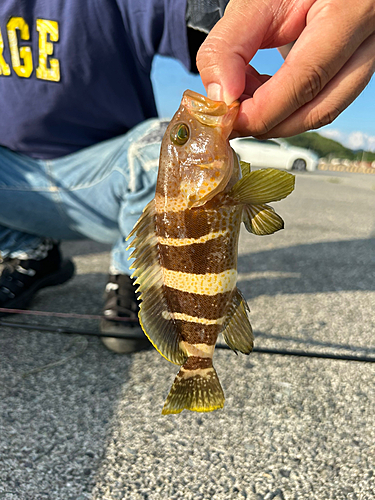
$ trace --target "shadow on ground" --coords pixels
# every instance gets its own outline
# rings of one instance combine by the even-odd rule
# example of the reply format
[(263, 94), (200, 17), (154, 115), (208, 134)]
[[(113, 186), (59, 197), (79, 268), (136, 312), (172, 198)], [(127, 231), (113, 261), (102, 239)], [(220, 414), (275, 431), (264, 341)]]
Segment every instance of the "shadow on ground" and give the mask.
[[(145, 446), (155, 451), (149, 466), (153, 469), (168, 460), (183, 471), (186, 467), (187, 456), (199, 456), (194, 446), (181, 445), (181, 422), (196, 432), (196, 416), (188, 414), (178, 419), (162, 419), (158, 416), (153, 424), (155, 406), (162, 404), (174, 369), (154, 352), (139, 353), (135, 356), (120, 356), (107, 351), (98, 339), (3, 328), (0, 332), (0, 493), (8, 500), (50, 499), (81, 500), (92, 498), (94, 489), (103, 482), (103, 492), (108, 484), (117, 491), (107, 498), (117, 498), (129, 482), (126, 470), (133, 477), (142, 466), (140, 479), (151, 475), (141, 454)], [(240, 288), (248, 300), (262, 295), (293, 294), (309, 294), (337, 291), (375, 291), (375, 238), (300, 245), (239, 256)], [(55, 311), (100, 314), (107, 270), (79, 275), (63, 286), (40, 291), (33, 304), (33, 308)], [(63, 244), (65, 256), (100, 254), (108, 250), (106, 245), (85, 241)], [(238, 432), (227, 441), (217, 439), (224, 452), (232, 441), (244, 439), (241, 418), (236, 416)], [(262, 448), (258, 444), (253, 448), (243, 448), (243, 461), (249, 456), (249, 464), (258, 463), (250, 454)], [(239, 395), (238, 405), (233, 401), (227, 406), (236, 410), (249, 396), (244, 389)], [(198, 420), (216, 428), (218, 415), (213, 415)], [(272, 366), (281, 366), (280, 373), (285, 373), (284, 361), (275, 359)], [(259, 383), (259, 402), (264, 400), (264, 388)], [(221, 353), (223, 376), (227, 354)], [(274, 424), (272, 420), (265, 425), (264, 436)], [(311, 384), (310, 371), (306, 368), (306, 384)], [(182, 452), (183, 461), (178, 467), (174, 463)], [(238, 370), (248, 361), (240, 358)], [(165, 435), (169, 436), (162, 447), (159, 442)], [(243, 379), (243, 373), (234, 377), (233, 382)], [(72, 326), (69, 320), (63, 319), (63, 326)], [(232, 423), (231, 413), (220, 413), (222, 420), (228, 414)], [(229, 490), (225, 498), (236, 498)], [(207, 459), (207, 468), (212, 467), (212, 459)], [(307, 403), (303, 393), (299, 399)], [(290, 429), (297, 428), (293, 420)], [(77, 327), (85, 327), (78, 320)], [(236, 393), (227, 389), (228, 395)], [(297, 423), (303, 418), (298, 414)], [(267, 273), (275, 273), (272, 279)], [(105, 498), (99, 494), (93, 498)], [(228, 385), (232, 378), (227, 376)]]
[[(348, 240), (300, 245), (241, 255), (238, 260), (238, 271), (246, 275), (240, 279), (239, 287), (248, 300), (261, 295), (298, 294), (306, 294), (345, 291), (375, 291), (375, 237), (370, 239)], [(275, 273), (273, 277), (267, 279), (267, 274)], [(251, 273), (256, 273), (252, 278)], [(249, 272), (250, 276), (246, 277)]]

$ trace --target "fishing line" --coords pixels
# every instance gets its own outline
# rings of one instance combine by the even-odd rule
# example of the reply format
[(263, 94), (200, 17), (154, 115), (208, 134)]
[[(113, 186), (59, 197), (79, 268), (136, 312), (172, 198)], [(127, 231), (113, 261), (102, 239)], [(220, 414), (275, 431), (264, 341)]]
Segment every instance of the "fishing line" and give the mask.
[[(363, 355), (340, 354), (326, 353), (321, 352), (283, 349), (254, 347), (253, 353), (273, 355), (312, 358), (325, 359), (371, 363), (375, 363), (375, 357)], [(125, 337), (120, 334), (113, 333), (109, 334), (89, 330), (72, 328), (59, 326), (36, 324), (29, 324), (21, 322), (0, 320), (0, 326), (6, 327), (61, 334), (116, 338), (122, 339)], [(99, 319), (104, 318), (109, 319), (104, 316), (98, 315), (77, 314), (71, 313), (55, 313), (40, 311), (20, 310), (0, 308), (0, 313), (6, 313), (25, 314), (37, 316), (58, 317), (80, 319)], [(228, 345), (220, 343), (215, 345), (217, 349), (230, 350)], [(139, 320), (130, 318), (116, 318), (116, 321), (121, 320), (127, 322), (136, 322)], [(139, 337), (133, 336), (127, 336), (127, 340), (139, 340)], [(345, 349), (353, 349), (353, 347), (347, 346), (341, 346)]]
[[(8, 308), (0, 308), (0, 315), (4, 314), (18, 314), (39, 316), (54, 317), (66, 318), (73, 319), (94, 319), (92, 320), (108, 319), (108, 316), (102, 315), (83, 314), (75, 313), (51, 312), (47, 311), (29, 310), (18, 309)], [(138, 318), (121, 317), (115, 316), (110, 316), (110, 319), (116, 321), (129, 322), (138, 323)]]

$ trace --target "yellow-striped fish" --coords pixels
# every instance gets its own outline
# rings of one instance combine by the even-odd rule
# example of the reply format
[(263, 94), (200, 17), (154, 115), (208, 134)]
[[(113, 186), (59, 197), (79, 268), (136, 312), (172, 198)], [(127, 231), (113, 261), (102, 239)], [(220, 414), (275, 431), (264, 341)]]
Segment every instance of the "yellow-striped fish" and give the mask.
[(163, 408), (162, 414), (178, 413), (185, 409), (204, 412), (222, 408), (224, 404), (224, 394), (212, 362), (215, 345), (220, 332), (232, 350), (249, 354), (253, 346), (252, 330), (247, 315), (247, 304), (236, 287), (238, 242), (241, 220), (247, 230), (258, 235), (269, 234), (283, 228), (283, 221), (266, 203), (286, 197), (294, 189), (294, 176), (286, 172), (270, 169), (251, 171), (248, 164), (240, 165), (228, 141), (238, 110), (238, 102), (228, 106), (223, 102), (214, 101), (192, 91), (185, 91), (179, 108), (168, 126), (162, 142), (155, 199), (148, 204), (129, 237), (133, 237), (133, 266), (141, 302), (139, 317), (142, 328), (153, 345), (166, 359), (181, 366)]

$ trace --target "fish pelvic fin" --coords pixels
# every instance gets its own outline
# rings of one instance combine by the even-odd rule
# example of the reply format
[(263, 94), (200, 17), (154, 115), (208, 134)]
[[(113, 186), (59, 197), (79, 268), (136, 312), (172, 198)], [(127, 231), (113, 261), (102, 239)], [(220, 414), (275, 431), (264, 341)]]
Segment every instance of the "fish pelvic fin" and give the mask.
[(244, 354), (249, 354), (253, 348), (254, 339), (251, 325), (248, 318), (247, 312), (249, 308), (247, 303), (238, 289), (236, 289), (231, 306), (228, 312), (228, 319), (224, 325), (224, 329), (222, 333), (224, 339), (228, 346), (237, 354), (238, 351)]
[(228, 195), (237, 203), (247, 205), (258, 205), (280, 200), (286, 197), (293, 191), (295, 183), (295, 178), (293, 174), (279, 170), (270, 168), (268, 169), (260, 169), (246, 173), (233, 187)]
[[(189, 357), (178, 373), (167, 397), (162, 412), (163, 415), (181, 413), (184, 409), (199, 412), (210, 412), (222, 408), (224, 405), (225, 397), (219, 380), (216, 371), (212, 365), (212, 358), (195, 358), (199, 361), (195, 363), (198, 367), (191, 368), (193, 357)], [(200, 365), (199, 360), (204, 362)], [(203, 368), (199, 366), (207, 366)]]
[(259, 205), (245, 205), (243, 209), (242, 219), (248, 232), (258, 235), (269, 235), (284, 228), (284, 220), (275, 212), (273, 208), (265, 204), (261, 204)]
[(250, 171), (250, 165), (241, 161), (241, 168), (243, 177), (235, 184), (229, 193), (230, 198), (235, 202), (243, 205), (242, 219), (247, 230), (251, 233), (258, 235), (268, 235), (284, 228), (284, 220), (269, 206), (266, 203), (283, 199), (293, 191), (295, 183), (295, 177), (290, 173), (274, 169), (263, 169), (254, 171)]

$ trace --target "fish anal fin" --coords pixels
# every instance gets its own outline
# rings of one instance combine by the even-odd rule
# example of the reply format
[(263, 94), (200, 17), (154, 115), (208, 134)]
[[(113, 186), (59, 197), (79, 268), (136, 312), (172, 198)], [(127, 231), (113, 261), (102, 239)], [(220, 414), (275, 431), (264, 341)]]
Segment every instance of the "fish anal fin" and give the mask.
[(222, 333), (224, 339), (228, 346), (235, 352), (239, 351), (244, 354), (248, 354), (252, 351), (254, 339), (251, 325), (248, 318), (247, 312), (249, 309), (247, 303), (238, 289), (236, 289), (231, 306), (228, 313), (228, 319), (224, 326), (224, 329)]
[(169, 361), (178, 365), (183, 365), (188, 355), (180, 347), (181, 338), (173, 320), (169, 316), (167, 304), (163, 292), (162, 286), (158, 283), (147, 289), (147, 291), (142, 290), (139, 318), (142, 329), (152, 344), (159, 353)]
[(243, 210), (242, 219), (248, 232), (258, 235), (268, 235), (284, 228), (284, 220), (275, 212), (273, 208), (265, 204), (261, 204), (259, 205), (244, 205)]
[(225, 399), (224, 394), (215, 369), (211, 366), (210, 368), (193, 370), (188, 370), (183, 367), (177, 375), (164, 405), (162, 412), (163, 415), (179, 413), (185, 409), (198, 412), (209, 412), (223, 407)]

